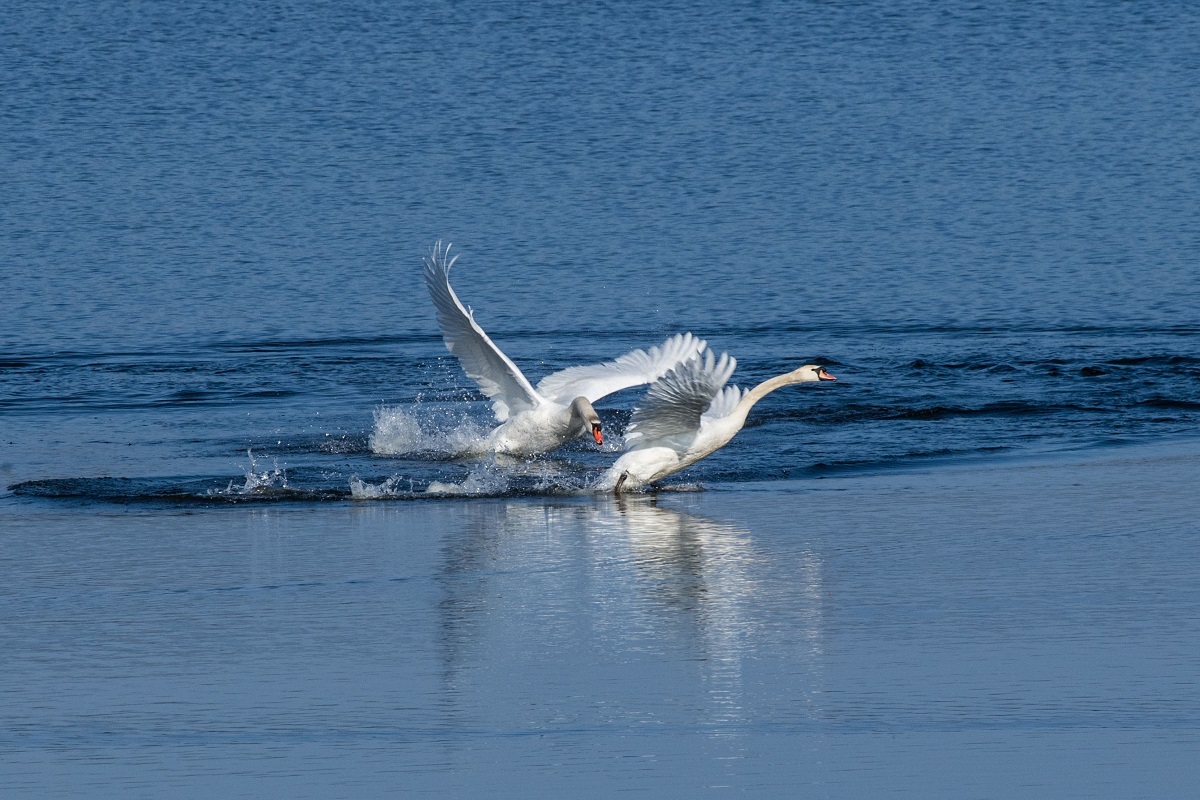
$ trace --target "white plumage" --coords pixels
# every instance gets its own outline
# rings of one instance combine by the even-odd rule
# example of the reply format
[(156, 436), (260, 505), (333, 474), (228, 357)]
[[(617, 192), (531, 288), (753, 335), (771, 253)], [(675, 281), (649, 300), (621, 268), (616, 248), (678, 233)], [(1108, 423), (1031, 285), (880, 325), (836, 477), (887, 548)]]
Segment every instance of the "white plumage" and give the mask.
[(656, 347), (631, 351), (609, 362), (568, 368), (544, 377), (535, 388), (474, 320), (474, 313), (463, 305), (449, 284), (449, 272), (458, 256), (450, 257), (450, 244), (443, 248), (439, 240), (425, 262), (425, 277), (445, 343), (490, 402), (499, 426), (488, 435), (484, 450), (515, 455), (529, 455), (549, 451), (580, 435), (590, 433), (602, 444), (601, 423), (591, 403), (616, 391), (657, 380), (677, 364), (688, 359), (704, 348), (706, 343), (689, 333), (675, 335)]
[(736, 367), (736, 360), (726, 354), (717, 357), (705, 347), (696, 355), (670, 370), (652, 384), (643, 402), (635, 409), (626, 437), (626, 451), (605, 474), (595, 489), (621, 493), (657, 481), (698, 461), (727, 444), (744, 425), (749, 410), (768, 393), (786, 385), (836, 379), (820, 366), (810, 364), (764, 382), (748, 391), (725, 385)]

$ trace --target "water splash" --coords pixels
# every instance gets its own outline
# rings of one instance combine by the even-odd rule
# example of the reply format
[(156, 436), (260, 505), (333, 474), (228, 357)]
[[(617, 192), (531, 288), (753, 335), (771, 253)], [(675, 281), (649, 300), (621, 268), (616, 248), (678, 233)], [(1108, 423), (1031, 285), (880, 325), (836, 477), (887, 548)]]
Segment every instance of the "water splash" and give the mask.
[(288, 484), (286, 469), (280, 466), (277, 458), (272, 458), (272, 467), (258, 472), (259, 463), (253, 454), (252, 449), (248, 449), (247, 454), (249, 461), (249, 466), (245, 468), (244, 482), (241, 486), (237, 486), (235, 481), (231, 480), (225, 490), (209, 490), (208, 495), (258, 495), (290, 492), (291, 488)]
[(425, 493), (431, 495), (458, 496), (493, 496), (506, 493), (509, 489), (510, 484), (507, 474), (489, 465), (484, 465), (484, 467), (474, 470), (460, 483), (434, 481), (426, 488)]
[(391, 499), (416, 496), (412, 480), (408, 479), (408, 487), (407, 491), (400, 488), (401, 481), (406, 480), (399, 476), (391, 477), (378, 484), (367, 483), (354, 474), (349, 480), (351, 500)]
[(473, 420), (460, 416), (439, 416), (431, 412), (418, 414), (408, 408), (382, 406), (374, 410), (374, 427), (368, 441), (371, 452), (382, 455), (405, 455), (416, 454), (444, 458), (481, 454), (485, 452), (487, 431)]
[(491, 464), (482, 464), (474, 469), (460, 482), (431, 481), (424, 489), (418, 489), (412, 479), (401, 476), (392, 476), (377, 484), (364, 481), (356, 475), (349, 480), (351, 498), (355, 500), (404, 499), (432, 496), (495, 496), (504, 494), (510, 490), (509, 474)]

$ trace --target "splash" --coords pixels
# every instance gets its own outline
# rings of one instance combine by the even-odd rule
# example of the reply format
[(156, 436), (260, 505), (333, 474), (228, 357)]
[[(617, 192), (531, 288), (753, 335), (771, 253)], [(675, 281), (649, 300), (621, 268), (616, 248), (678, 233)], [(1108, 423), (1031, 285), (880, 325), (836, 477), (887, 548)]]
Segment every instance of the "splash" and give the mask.
[(349, 482), (351, 498), (355, 500), (404, 499), (432, 496), (494, 496), (506, 493), (510, 486), (508, 474), (492, 465), (484, 464), (472, 470), (461, 483), (437, 481), (430, 482), (424, 489), (416, 489), (413, 480), (399, 476), (390, 477), (377, 484), (368, 483), (355, 476), (351, 477)]
[(349, 481), (351, 500), (366, 500), (411, 497), (417, 494), (413, 487), (412, 481), (408, 480), (407, 492), (399, 486), (404, 479), (399, 476), (389, 478), (378, 484), (367, 483), (354, 474)]
[(432, 413), (417, 414), (407, 408), (382, 406), (374, 410), (374, 427), (369, 439), (369, 446), (372, 452), (382, 455), (402, 455), (417, 454), (445, 458), (482, 454), (486, 449), (486, 431), (475, 422), (464, 417), (438, 416)]
[(239, 487), (235, 481), (230, 481), (226, 489), (209, 490), (207, 494), (211, 496), (222, 495), (258, 495), (290, 492), (291, 488), (288, 483), (286, 470), (280, 466), (277, 458), (272, 459), (273, 466), (260, 472), (258, 459), (253, 455), (252, 449), (248, 449), (247, 454), (249, 461), (249, 465), (245, 470), (244, 483)]
[(460, 483), (434, 481), (426, 488), (425, 493), (429, 495), (458, 496), (490, 496), (499, 495), (507, 492), (509, 488), (509, 480), (504, 473), (488, 466), (473, 471)]

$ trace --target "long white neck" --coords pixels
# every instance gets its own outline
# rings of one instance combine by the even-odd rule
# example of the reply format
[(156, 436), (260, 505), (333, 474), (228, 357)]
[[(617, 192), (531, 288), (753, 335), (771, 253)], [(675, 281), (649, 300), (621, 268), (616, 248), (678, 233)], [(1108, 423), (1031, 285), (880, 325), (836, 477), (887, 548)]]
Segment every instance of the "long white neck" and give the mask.
[(737, 418), (740, 426), (744, 423), (747, 416), (752, 407), (770, 393), (780, 388), (799, 382), (790, 373), (771, 378), (750, 389), (744, 396), (729, 416)]

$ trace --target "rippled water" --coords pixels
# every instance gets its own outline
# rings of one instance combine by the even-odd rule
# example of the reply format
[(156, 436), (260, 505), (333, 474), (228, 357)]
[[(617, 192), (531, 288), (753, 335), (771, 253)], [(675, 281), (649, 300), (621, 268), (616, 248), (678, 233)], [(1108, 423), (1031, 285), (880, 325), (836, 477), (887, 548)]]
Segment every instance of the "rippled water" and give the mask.
[[(618, 435), (600, 452), (582, 441), (529, 466), (500, 468), (446, 457), (455, 440), (477, 436), (491, 425), (490, 410), (433, 334), (396, 340), (275, 343), (200, 347), (175, 353), (33, 355), (10, 363), (2, 374), (11, 447), (7, 470), (14, 491), (21, 495), (129, 500), (161, 498), (198, 501), (348, 498), (353, 480), (379, 487), (385, 480), (418, 494), (434, 483), (456, 483), (492, 471), (483, 493), (575, 490), (589, 485), (620, 448)], [(838, 383), (796, 387), (771, 395), (753, 411), (748, 426), (729, 447), (684, 473), (675, 482), (709, 485), (898, 468), (951, 458), (981, 458), (1192, 435), (1200, 418), (1200, 354), (1187, 331), (1077, 331), (889, 330), (798, 333), (724, 330), (707, 336), (743, 356), (735, 377), (746, 386), (815, 359), (830, 365)], [(555, 334), (496, 336), (535, 380), (547, 372), (653, 343), (652, 334), (555, 338)], [(618, 432), (641, 392), (634, 389), (601, 403), (601, 413)], [(521, 358), (523, 352), (554, 352), (555, 358)], [(266, 486), (279, 492), (242, 491)]]
[[(454, 239), (464, 253), (454, 283), (488, 329), (531, 375), (605, 358), (688, 329), (740, 358), (743, 384), (818, 358), (842, 373), (837, 386), (770, 397), (732, 454), (698, 466), (688, 480), (727, 481), (859, 464), (1189, 433), (1196, 428), (1200, 277), (1193, 207), (1199, 141), (1187, 109), (1195, 106), (1198, 16), (1173, 4), (1034, 6), (994, 11), (925, 4), (894, 14), (880, 6), (643, 7), (491, 9), (361, 5), (245, 8), (214, 2), (176, 8), (21, 6), (7, 30), (0, 230), (8, 311), (0, 322), (0, 409), (9, 421), (6, 482), (102, 477), (204, 479), (202, 492), (244, 476), (247, 449), (288, 469), (290, 487), (345, 497), (350, 479), (461, 480), (461, 471), (369, 458), (373, 410), (382, 405), (450, 403), (452, 415), (472, 389), (441, 349), (418, 267), (435, 237)], [(610, 402), (605, 414), (621, 423), (637, 394)], [(175, 483), (151, 482), (131, 494), (173, 492)], [(34, 492), (80, 493), (57, 483)], [(486, 423), (480, 405), (461, 414)]]
[[(1153, 460), (1175, 489), (1125, 492), (1118, 480), (1084, 499), (1028, 470), (997, 506), (1065, 502), (1065, 518), (1028, 532), (1017, 513), (982, 526), (996, 542), (977, 557), (952, 560), (977, 529), (953, 491), (917, 518), (871, 500), (876, 485), (929, 487), (936, 476), (1065, 457), (1115, 459), (1132, 447), (1193, 440), (1200, 417), (1200, 245), (1196, 224), (1200, 14), (1174, 3), (979, 6), (867, 3), (426, 5), (364, 2), (263, 6), (211, 1), (178, 5), (24, 3), (9, 10), (0, 40), (0, 490), (0, 581), (8, 673), (31, 676), (0, 733), (20, 754), (25, 793), (104, 775), (111, 793), (126, 796), (139, 784), (80, 766), (97, 747), (123, 753), (167, 737), (171, 756), (143, 767), (144, 786), (166, 785), (159, 767), (212, 781), (211, 764), (236, 751), (256, 781), (225, 780), (231, 795), (311, 785), (295, 759), (268, 777), (257, 757), (276, 746), (323, 761), (352, 737), (355, 770), (378, 778), (399, 739), (424, 788), (470, 790), (507, 771), (468, 763), (473, 742), (507, 765), (570, 764), (629, 789), (630, 762), (588, 757), (588, 731), (668, 731), (650, 748), (601, 747), (614, 760), (671, 752), (652, 772), (657, 788), (718, 754), (685, 732), (742, 731), (741, 754), (764, 794), (786, 775), (778, 730), (862, 737), (852, 778), (811, 739), (830, 797), (940, 788), (896, 772), (919, 747), (877, 750), (872, 732), (904, 730), (994, 781), (955, 776), (939, 790), (1006, 786), (996, 749), (1014, 746), (1040, 768), (1027, 743), (1065, 729), (1080, 748), (1120, 752), (1110, 730), (1129, 730), (1144, 764), (1160, 763), (1193, 739), (1195, 686), (1179, 676), (1186, 639), (1133, 636), (1151, 655), (1110, 661), (1132, 683), (1182, 685), (1177, 715), (1166, 697), (1099, 681), (1088, 696), (1070, 694), (1102, 646), (1108, 611), (1054, 617), (1064, 598), (1093, 597), (1157, 574), (1162, 596), (1123, 593), (1120, 620), (1184, 619), (1195, 601), (1172, 563), (1189, 564), (1182, 509), (1194, 463)], [(666, 482), (659, 504), (622, 508), (576, 495), (615, 459), (619, 435), (602, 451), (581, 442), (527, 464), (448, 458), (445, 443), (487, 429), (487, 406), (441, 345), (419, 262), (439, 237), (463, 252), (452, 281), (479, 321), (532, 379), (691, 331), (737, 357), (743, 386), (816, 360), (840, 380), (771, 394), (729, 447)], [(839, 561), (855, 591), (832, 595), (823, 575), (840, 534), (802, 545), (772, 519), (805, 517), (809, 494), (840, 485), (881, 517), (871, 525), (923, 542), (919, 559)], [(1033, 549), (1005, 577), (1027, 587), (1005, 608), (1005, 579), (983, 580), (978, 620), (1043, 626), (1046, 641), (1084, 641), (1076, 651), (1002, 636), (960, 651), (925, 630), (967, 635), (947, 606), (1017, 539)], [(861, 596), (882, 598), (865, 613), (913, 643), (890, 654), (812, 649), (853, 636)], [(1129, 551), (1079, 550), (1052, 535), (1103, 517), (1116, 519)], [(982, 704), (952, 690), (921, 716), (929, 685), (953, 685), (960, 660), (1005, 665), (963, 683), (997, 699)], [(533, 619), (555, 643), (507, 653), (511, 621), (539, 603), (554, 611)], [(531, 678), (515, 718), (503, 692), (538, 659), (551, 666), (550, 694)], [(987, 728), (1024, 731), (974, 751), (955, 737), (970, 714)], [(632, 389), (600, 404), (607, 431), (620, 432), (640, 394)], [(810, 692), (820, 671), (858, 676), (848, 695)], [(411, 646), (417, 689), (405, 695), (393, 656)], [(419, 720), (401, 723), (369, 702), (379, 691)], [(1078, 794), (1131, 796), (1119, 779)], [(394, 607), (393, 578), (423, 587)], [(403, 782), (362, 778), (357, 788), (385, 793)], [(511, 573), (500, 601), (477, 586)], [(453, 728), (454, 756), (425, 747)], [(532, 741), (549, 729), (563, 749), (547, 752)], [(453, 727), (463, 690), (472, 722)], [(307, 713), (341, 690), (354, 700)], [(198, 606), (173, 616), (177, 589)], [(372, 569), (424, 558), (429, 569)], [(456, 652), (491, 671), (461, 672)], [(926, 531), (943, 514), (963, 526)], [(560, 773), (548, 790), (579, 789)], [(887, 591), (918, 599), (889, 607)], [(355, 668), (377, 681), (354, 689)]]

